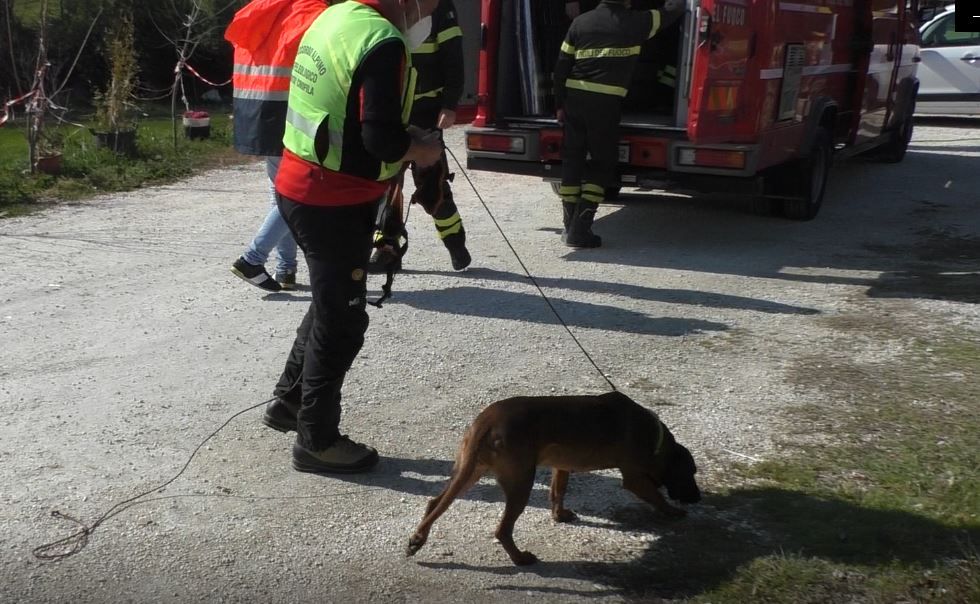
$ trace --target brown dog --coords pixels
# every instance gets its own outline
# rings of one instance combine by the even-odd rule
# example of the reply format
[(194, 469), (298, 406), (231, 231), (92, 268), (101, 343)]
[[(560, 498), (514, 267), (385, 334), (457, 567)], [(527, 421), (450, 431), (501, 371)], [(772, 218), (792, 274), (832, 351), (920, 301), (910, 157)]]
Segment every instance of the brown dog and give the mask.
[(595, 396), (514, 397), (493, 403), (478, 415), (463, 438), (450, 481), (444, 491), (429, 502), (423, 520), (409, 540), (407, 555), (412, 556), (425, 544), (433, 524), (454, 501), (488, 472), (492, 472), (505, 494), (505, 512), (494, 534), (516, 565), (532, 564), (538, 559), (529, 552), (518, 549), (512, 537), (514, 525), (528, 502), (538, 464), (553, 467), (550, 497), (553, 518), (559, 522), (574, 521), (576, 515), (562, 505), (570, 472), (614, 468), (620, 469), (625, 488), (667, 515), (684, 516), (686, 512), (669, 504), (657, 488), (666, 486), (669, 498), (685, 503), (697, 503), (702, 496), (694, 478), (696, 467), (690, 452), (677, 442), (655, 414), (618, 392)]

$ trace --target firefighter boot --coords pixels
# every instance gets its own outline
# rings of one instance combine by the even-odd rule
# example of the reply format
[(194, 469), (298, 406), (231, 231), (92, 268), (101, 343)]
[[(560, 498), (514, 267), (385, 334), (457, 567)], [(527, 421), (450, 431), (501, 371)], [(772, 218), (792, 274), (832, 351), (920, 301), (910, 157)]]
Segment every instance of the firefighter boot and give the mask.
[(577, 202), (571, 202), (563, 201), (562, 204), (563, 228), (562, 236), (564, 240), (567, 236), (572, 218), (574, 215)]
[(601, 246), (601, 238), (593, 233), (591, 228), (598, 206), (596, 202), (580, 201), (575, 205), (575, 210), (570, 222), (569, 227), (563, 240), (566, 246), (581, 248), (593, 248)]

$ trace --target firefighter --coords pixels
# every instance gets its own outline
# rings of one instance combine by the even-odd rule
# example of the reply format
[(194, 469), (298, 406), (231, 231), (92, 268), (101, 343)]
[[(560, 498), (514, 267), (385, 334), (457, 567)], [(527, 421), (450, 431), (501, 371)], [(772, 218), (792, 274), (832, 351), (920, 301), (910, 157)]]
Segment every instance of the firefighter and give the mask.
[(557, 118), (564, 126), (562, 179), (559, 191), (563, 210), (563, 242), (570, 247), (592, 248), (601, 246), (601, 238), (592, 232), (592, 224), (598, 206), (605, 198), (605, 188), (617, 186), (618, 135), (622, 100), (626, 95), (643, 42), (683, 15), (683, 0), (667, 0), (661, 10), (633, 11), (628, 0), (602, 0), (595, 9), (581, 14), (571, 24), (561, 48), (555, 71)]
[[(455, 124), (456, 109), (463, 92), (464, 82), (464, 61), (462, 43), (462, 32), (458, 24), (456, 10), (452, 0), (440, 0), (432, 18), (432, 29), (428, 38), (412, 52), (412, 62), (418, 75), (410, 124), (426, 131), (435, 130), (440, 132)], [(440, 161), (429, 167), (420, 167), (413, 163), (411, 169), (415, 187), (410, 203), (418, 203), (433, 219), (437, 234), (447, 249), (454, 270), (463, 270), (471, 263), (471, 257), (465, 245), (465, 231), (449, 184), (452, 179), (445, 151), (443, 151)], [(388, 208), (378, 220), (379, 228), (375, 235), (377, 245), (368, 268), (373, 273), (384, 272), (390, 263), (395, 262), (395, 270), (400, 269), (400, 259), (392, 254), (404, 229), (400, 209)]]

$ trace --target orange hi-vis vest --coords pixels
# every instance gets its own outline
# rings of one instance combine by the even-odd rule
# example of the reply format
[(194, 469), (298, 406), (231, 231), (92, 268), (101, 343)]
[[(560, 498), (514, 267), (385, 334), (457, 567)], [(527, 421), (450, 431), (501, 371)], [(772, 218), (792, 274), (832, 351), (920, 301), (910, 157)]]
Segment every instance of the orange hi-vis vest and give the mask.
[(312, 23), (327, 7), (326, 0), (254, 0), (237, 12), (225, 33), (225, 37), (234, 47), (233, 91), (234, 147), (241, 153), (252, 155), (278, 156), (282, 153), (290, 78), (294, 61), (303, 35)]

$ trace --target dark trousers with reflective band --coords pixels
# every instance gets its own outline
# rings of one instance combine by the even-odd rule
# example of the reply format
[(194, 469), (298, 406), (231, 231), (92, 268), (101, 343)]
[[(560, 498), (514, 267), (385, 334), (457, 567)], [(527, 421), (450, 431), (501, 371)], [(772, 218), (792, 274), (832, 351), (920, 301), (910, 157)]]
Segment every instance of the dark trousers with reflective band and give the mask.
[[(424, 168), (417, 167), (413, 162), (411, 169), (415, 189), (410, 202), (419, 204), (433, 219), (438, 235), (448, 249), (465, 246), (465, 233), (450, 185), (450, 172), (446, 153), (444, 149), (439, 160), (435, 165)], [(441, 107), (438, 99), (426, 99), (418, 100), (412, 114), (411, 124), (424, 129), (435, 129)], [(383, 237), (391, 240), (401, 233), (402, 225), (402, 217), (389, 212), (380, 223)]]
[(568, 89), (564, 107), (565, 118), (562, 151), (562, 177), (560, 193), (564, 202), (575, 202), (580, 199), (597, 203), (603, 201), (605, 188), (619, 185), (617, 172), (619, 131), (622, 99), (618, 96)]
[(283, 372), (274, 392), (278, 397), (302, 403), (296, 420), (299, 445), (311, 450), (324, 450), (339, 436), (340, 406), (340, 385), (363, 344), (368, 322), (366, 307), (366, 274), (377, 203), (332, 207), (301, 204), (280, 195), (278, 204), (281, 213), (306, 258), (313, 300), (298, 329)]

